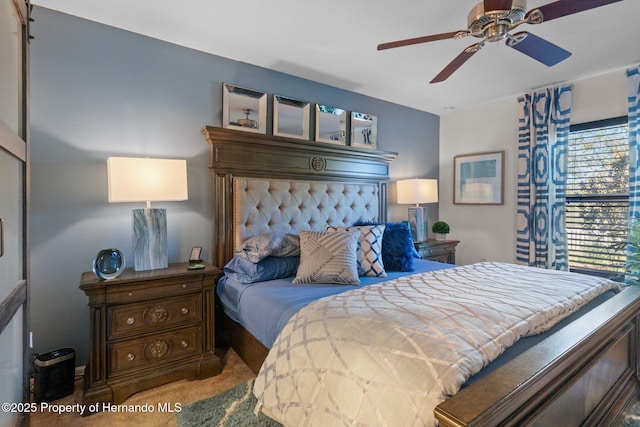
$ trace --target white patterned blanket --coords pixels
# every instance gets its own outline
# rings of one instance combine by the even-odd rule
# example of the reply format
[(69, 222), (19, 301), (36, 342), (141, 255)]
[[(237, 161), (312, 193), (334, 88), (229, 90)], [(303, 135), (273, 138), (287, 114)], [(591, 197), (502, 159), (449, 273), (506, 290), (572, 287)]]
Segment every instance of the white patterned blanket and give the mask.
[(286, 426), (332, 426), (336, 425), (379, 426), (434, 426), (433, 410), (438, 404), (458, 391), (462, 384), (520, 338), (542, 332), (607, 290), (618, 288), (618, 284), (601, 278), (501, 263), (481, 263), (449, 269), (413, 275), (327, 297), (310, 304), (292, 317), (274, 344), (255, 381), (254, 389), (259, 409)]

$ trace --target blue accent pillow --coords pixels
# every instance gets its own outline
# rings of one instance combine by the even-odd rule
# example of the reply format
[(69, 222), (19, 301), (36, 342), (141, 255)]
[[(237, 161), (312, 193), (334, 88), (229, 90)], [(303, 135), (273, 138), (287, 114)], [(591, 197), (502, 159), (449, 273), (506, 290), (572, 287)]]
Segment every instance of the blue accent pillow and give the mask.
[(226, 275), (241, 283), (247, 284), (276, 279), (295, 276), (300, 260), (300, 256), (284, 257), (267, 257), (256, 263), (254, 263), (241, 256), (235, 256), (224, 266), (223, 270)]
[[(384, 231), (382, 243), (382, 260), (386, 271), (392, 271), (409, 272), (414, 271), (413, 258), (421, 258), (415, 248), (408, 221), (403, 222), (387, 223)], [(369, 222), (358, 222), (353, 225), (374, 225), (381, 223)]]

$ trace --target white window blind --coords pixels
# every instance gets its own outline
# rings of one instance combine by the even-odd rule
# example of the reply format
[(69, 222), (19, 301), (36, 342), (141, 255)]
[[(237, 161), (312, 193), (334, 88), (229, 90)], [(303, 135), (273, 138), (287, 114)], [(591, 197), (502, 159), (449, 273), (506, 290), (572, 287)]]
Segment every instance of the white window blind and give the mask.
[(568, 239), (570, 270), (592, 274), (611, 276), (624, 274), (626, 258), (624, 244), (627, 238), (629, 208), (628, 173), (628, 126), (626, 117), (612, 119), (571, 126), (568, 156), (566, 199), (566, 223)]

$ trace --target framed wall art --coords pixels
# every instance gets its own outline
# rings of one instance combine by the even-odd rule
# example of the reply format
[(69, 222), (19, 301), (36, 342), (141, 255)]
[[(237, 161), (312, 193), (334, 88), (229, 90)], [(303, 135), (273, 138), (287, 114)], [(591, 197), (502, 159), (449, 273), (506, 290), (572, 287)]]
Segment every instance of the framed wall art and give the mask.
[(346, 145), (347, 141), (347, 134), (346, 130), (347, 118), (347, 114), (346, 110), (322, 104), (316, 104), (316, 121), (315, 140), (319, 142), (326, 142), (335, 144)]
[(266, 134), (267, 100), (267, 94), (225, 83), (223, 87), (223, 128), (229, 128), (258, 133)]
[(351, 146), (365, 148), (377, 149), (377, 116), (358, 112), (351, 112)]
[(485, 205), (500, 205), (504, 204), (504, 151), (480, 153), (462, 155), (454, 156), (454, 204)]
[(311, 104), (308, 102), (300, 101), (282, 96), (278, 95), (274, 95), (273, 100), (273, 135), (296, 138), (308, 140), (310, 136), (310, 114)]

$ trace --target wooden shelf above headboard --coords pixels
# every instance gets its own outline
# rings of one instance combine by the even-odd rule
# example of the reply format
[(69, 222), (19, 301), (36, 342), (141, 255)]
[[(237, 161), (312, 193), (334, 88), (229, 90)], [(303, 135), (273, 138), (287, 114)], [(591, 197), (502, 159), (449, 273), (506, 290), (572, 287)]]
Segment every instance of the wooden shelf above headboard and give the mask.
[(219, 172), (231, 172), (245, 176), (264, 176), (294, 178), (299, 176), (304, 179), (332, 179), (349, 178), (383, 180), (388, 180), (389, 164), (398, 153), (379, 150), (372, 150), (318, 142), (294, 139), (207, 126), (201, 130), (211, 148), (211, 162), (210, 167)]
[(373, 182), (379, 187), (381, 220), (386, 220), (387, 188), (389, 177), (389, 165), (394, 159), (397, 153), (281, 137), (207, 126), (201, 130), (210, 146), (210, 162), (212, 189), (212, 228), (213, 232), (212, 261), (221, 267), (232, 257), (233, 251), (232, 243), (233, 225), (232, 181), (234, 176), (321, 181), (356, 182)]

